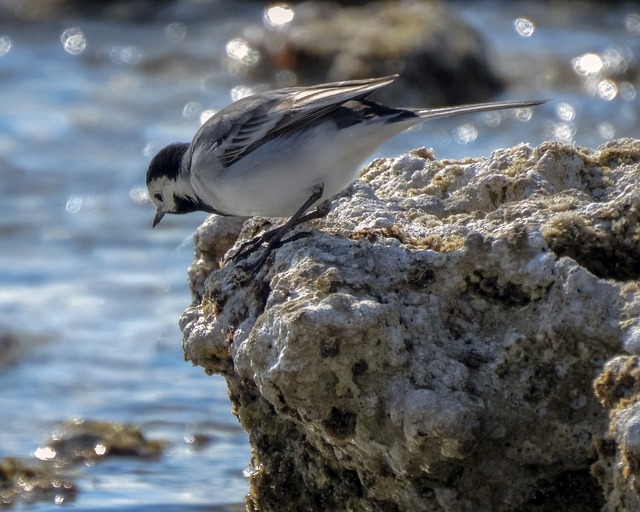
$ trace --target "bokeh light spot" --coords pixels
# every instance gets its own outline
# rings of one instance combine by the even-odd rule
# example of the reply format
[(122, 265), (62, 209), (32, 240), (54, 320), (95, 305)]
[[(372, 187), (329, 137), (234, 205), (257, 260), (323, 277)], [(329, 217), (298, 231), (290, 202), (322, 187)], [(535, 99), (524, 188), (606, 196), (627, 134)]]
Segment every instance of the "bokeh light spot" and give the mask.
[(236, 101), (245, 97), (252, 95), (254, 92), (252, 88), (248, 86), (244, 85), (239, 85), (231, 88), (231, 95), (232, 101)]
[(164, 32), (166, 39), (173, 42), (179, 42), (185, 39), (187, 32), (187, 28), (185, 24), (179, 22), (175, 22), (169, 24), (165, 27)]
[(471, 124), (467, 123), (456, 128), (453, 134), (456, 141), (460, 144), (466, 144), (472, 142), (476, 140), (478, 135), (478, 130)]
[(628, 101), (633, 101), (636, 96), (636, 89), (634, 85), (628, 82), (622, 82), (619, 87), (620, 96), (623, 100)]
[(640, 35), (640, 14), (636, 13), (631, 13), (626, 16), (625, 21), (625, 27), (627, 31), (631, 33)]
[(547, 138), (567, 143), (573, 142), (573, 138), (576, 132), (576, 128), (574, 124), (569, 122), (565, 122), (555, 123), (550, 122), (547, 126), (546, 135)]
[(55, 458), (56, 457), (56, 453), (52, 448), (48, 447), (40, 447), (35, 450), (34, 455), (37, 458), (41, 460), (51, 460)]
[(516, 119), (523, 122), (527, 122), (530, 121), (533, 116), (533, 110), (530, 108), (528, 108), (524, 107), (526, 108), (521, 108), (515, 109), (514, 113)]
[(196, 101), (192, 101), (187, 103), (183, 108), (182, 114), (185, 118), (190, 120), (198, 118), (202, 112), (203, 108), (201, 103)]
[(588, 53), (573, 59), (573, 67), (576, 73), (580, 75), (585, 75), (598, 73), (604, 68), (604, 63), (602, 59), (598, 54)]
[(502, 116), (501, 113), (494, 111), (484, 112), (479, 115), (482, 122), (487, 126), (491, 127), (495, 127), (499, 126), (502, 120)]
[(606, 79), (602, 80), (598, 83), (597, 90), (598, 96), (608, 101), (613, 100), (617, 96), (618, 90), (617, 86), (615, 82), (611, 80)]
[(264, 20), (266, 25), (272, 28), (280, 28), (292, 21), (294, 17), (294, 11), (288, 4), (276, 4), (264, 10)]
[(564, 102), (558, 104), (556, 108), (556, 112), (559, 118), (563, 121), (570, 121), (574, 120), (576, 114), (575, 109), (571, 104)]
[(514, 27), (516, 31), (520, 36), (525, 37), (531, 37), (535, 31), (535, 25), (529, 20), (525, 18), (517, 18), (514, 22)]
[(65, 51), (73, 55), (81, 54), (85, 50), (87, 43), (86, 39), (82, 31), (78, 27), (70, 28), (63, 31), (60, 39)]
[(226, 54), (233, 59), (246, 65), (254, 65), (259, 59), (259, 52), (251, 47), (247, 41), (241, 38), (237, 38), (229, 41), (226, 46)]
[(211, 118), (216, 112), (216, 110), (210, 109), (206, 109), (201, 112), (200, 115), (199, 120), (200, 118), (200, 123), (203, 124)]
[(10, 51), (12, 46), (12, 42), (10, 38), (6, 36), (0, 36), (0, 57), (2, 57), (6, 55)]
[(136, 204), (145, 204), (149, 202), (149, 199), (146, 187), (139, 186), (135, 186), (129, 190), (128, 195), (131, 201)]
[(615, 127), (611, 124), (607, 122), (603, 122), (598, 125), (598, 132), (601, 137), (608, 140), (612, 139), (615, 135)]
[(139, 47), (131, 45), (132, 46), (114, 46), (110, 51), (110, 57), (113, 62), (121, 62), (125, 64), (132, 65), (138, 64), (142, 60), (143, 56), (143, 51)]

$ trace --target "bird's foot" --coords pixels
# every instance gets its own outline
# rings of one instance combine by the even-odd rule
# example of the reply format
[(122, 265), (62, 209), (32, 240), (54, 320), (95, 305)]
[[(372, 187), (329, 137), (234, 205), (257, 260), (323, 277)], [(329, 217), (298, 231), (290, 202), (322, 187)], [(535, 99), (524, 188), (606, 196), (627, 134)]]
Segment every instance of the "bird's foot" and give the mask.
[(230, 261), (236, 263), (241, 260), (246, 259), (266, 242), (266, 245), (260, 257), (254, 262), (249, 264), (244, 263), (241, 268), (250, 271), (253, 276), (257, 273), (267, 260), (272, 250), (279, 247), (286, 243), (312, 235), (310, 233), (301, 233), (295, 234), (285, 240), (282, 240), (283, 236), (294, 227), (304, 222), (314, 219), (321, 218), (327, 215), (331, 208), (331, 200), (326, 200), (321, 203), (312, 211), (305, 214), (306, 210), (322, 196), (323, 189), (323, 185), (318, 185), (314, 189), (312, 194), (302, 207), (283, 225), (256, 237), (250, 241), (243, 243), (235, 254), (225, 260), (225, 264)]
[[(286, 244), (294, 241), (312, 236), (312, 232), (302, 232), (296, 233), (285, 239), (280, 239), (284, 233), (276, 240), (274, 239), (275, 235), (268, 238), (274, 243), (267, 244), (259, 258), (252, 262), (246, 262), (236, 265), (246, 272), (250, 272), (252, 275), (256, 275), (264, 265), (273, 250), (281, 247)], [(241, 254), (237, 253), (230, 258), (236, 263), (242, 259), (247, 259), (253, 252), (259, 248), (265, 241), (261, 235), (259, 241), (255, 239), (242, 245), (251, 245)]]
[(224, 260), (224, 264), (231, 262), (236, 263), (243, 259), (245, 259), (258, 249), (265, 243), (270, 242), (278, 233), (282, 229), (281, 228), (275, 228), (253, 238), (252, 240), (242, 243), (238, 250), (233, 254)]

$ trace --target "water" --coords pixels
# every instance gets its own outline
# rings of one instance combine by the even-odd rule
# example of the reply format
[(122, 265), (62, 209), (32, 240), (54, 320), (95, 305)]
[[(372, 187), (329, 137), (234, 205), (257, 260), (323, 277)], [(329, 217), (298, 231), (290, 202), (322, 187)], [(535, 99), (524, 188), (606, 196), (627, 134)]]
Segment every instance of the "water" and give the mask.
[[(221, 108), (229, 102), (232, 87), (244, 84), (222, 66), (225, 44), (250, 23), (259, 23), (263, 14), (258, 4), (219, 1), (213, 4), (216, 16), (198, 16), (197, 4), (185, 1), (172, 4), (160, 21), (137, 23), (60, 16), (39, 23), (4, 22), (0, 29), (0, 185), (0, 325), (22, 341), (13, 363), (0, 368), (0, 456), (28, 457), (49, 438), (58, 422), (74, 417), (139, 424), (148, 437), (167, 439), (171, 446), (158, 462), (116, 458), (81, 470), (77, 482), (81, 491), (70, 509), (131, 511), (226, 510), (225, 505), (240, 504), (249, 486), (243, 474), (250, 457), (247, 439), (231, 412), (223, 379), (210, 377), (183, 361), (177, 320), (190, 301), (185, 272), (192, 259), (191, 234), (206, 215), (167, 216), (157, 230), (149, 229), (154, 211), (144, 194), (144, 173), (150, 157), (167, 142), (191, 139), (205, 110)], [(615, 49), (630, 62), (640, 49), (640, 15), (636, 27), (631, 6), (583, 7), (562, 17), (546, 3), (455, 4), (454, 8), (486, 34), (494, 48), (498, 65), (514, 85), (505, 98), (554, 98), (527, 122), (511, 120), (493, 128), (491, 117), (458, 118), (412, 131), (383, 146), (376, 156), (391, 155), (419, 146), (434, 147), (437, 157), (488, 155), (492, 149), (526, 140), (535, 145), (550, 137), (593, 147), (614, 136), (636, 135), (638, 71), (612, 79), (615, 95), (589, 76), (577, 74), (575, 59), (586, 55), (583, 66), (613, 66)], [(521, 17), (535, 25), (531, 37), (521, 36), (513, 25)], [(210, 441), (200, 449), (187, 441), (196, 434)], [(35, 510), (53, 510), (51, 503), (24, 507)]]

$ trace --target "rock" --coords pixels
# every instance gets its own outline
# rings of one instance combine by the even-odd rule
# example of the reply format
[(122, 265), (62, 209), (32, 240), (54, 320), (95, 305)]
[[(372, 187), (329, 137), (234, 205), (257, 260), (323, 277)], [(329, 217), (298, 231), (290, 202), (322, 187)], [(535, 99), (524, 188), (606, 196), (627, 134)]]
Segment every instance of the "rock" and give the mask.
[(269, 23), (271, 9), (283, 9), (281, 5), (271, 6), (265, 11), (266, 25), (245, 28), (241, 37), (231, 41), (227, 47), (230, 69), (238, 73), (247, 73), (253, 81), (265, 81), (282, 86), (382, 76), (397, 73), (402, 74), (394, 90), (382, 90), (376, 97), (389, 102), (402, 100), (404, 105), (426, 105), (433, 106), (457, 104), (486, 100), (501, 90), (503, 85), (490, 66), (486, 43), (478, 31), (455, 14), (443, 1), (411, 1), (407, 2), (370, 2), (365, 5), (344, 7), (330, 2), (304, 2), (291, 8), (287, 16), (274, 16), (275, 22)]
[(36, 449), (36, 455), (43, 460), (54, 461), (60, 468), (64, 465), (85, 462), (92, 463), (107, 457), (120, 456), (146, 458), (153, 458), (161, 456), (168, 443), (160, 440), (147, 440), (141, 430), (136, 425), (87, 420), (80, 418), (61, 423), (47, 446)]
[[(534, 148), (524, 145), (496, 151), (488, 158), (438, 162), (424, 149), (392, 159), (378, 159), (363, 171), (360, 180), (338, 198), (327, 218), (296, 229), (314, 234), (280, 247), (254, 279), (231, 265), (211, 272), (215, 265), (204, 256), (214, 241), (200, 235), (192, 275), (199, 275), (196, 303), (181, 318), (185, 358), (226, 378), (235, 411), (253, 447), (247, 503), (249, 511), (337, 510), (486, 511), (599, 510), (606, 504), (602, 489), (638, 499), (630, 476), (637, 472), (635, 381), (627, 378), (612, 392), (593, 393), (592, 382), (607, 360), (624, 351), (640, 354), (638, 339), (639, 278), (640, 142), (626, 139), (608, 143), (595, 150), (548, 142)], [(599, 456), (619, 451), (620, 470), (600, 462), (590, 469)], [(264, 219), (251, 219), (237, 243), (251, 237)], [(609, 418), (611, 403), (626, 410)]]
[(0, 20), (7, 22), (15, 20), (23, 22), (41, 22), (72, 17), (76, 18), (81, 17), (107, 19), (122, 22), (146, 22), (161, 16), (175, 0), (40, 0), (33, 2), (18, 0), (0, 3)]
[(640, 510), (640, 359), (636, 356), (621, 355), (608, 362), (594, 384), (595, 391), (603, 406), (611, 411), (611, 422), (608, 435), (597, 441), (599, 460), (592, 468), (592, 473), (597, 477), (604, 489), (607, 501), (605, 510), (611, 511), (626, 510)]
[[(60, 424), (49, 443), (36, 449), (34, 455), (37, 460), (24, 461), (13, 457), (0, 458), (0, 510), (25, 503), (50, 502), (60, 505), (75, 501), (79, 489), (72, 479), (77, 477), (77, 471), (72, 471), (69, 467), (84, 465), (89, 466), (108, 457), (120, 456), (144, 458), (157, 458), (161, 456), (168, 443), (160, 440), (147, 440), (140, 429), (135, 425), (86, 420), (78, 418)], [(194, 438), (193, 442), (203, 443), (207, 440)]]
[(62, 474), (58, 469), (53, 466), (36, 461), (24, 461), (11, 457), (0, 458), (0, 508), (5, 509), (15, 506), (40, 502), (47, 502), (58, 505), (64, 505), (75, 501), (78, 491), (76, 484), (66, 475)]
[(0, 369), (11, 364), (17, 360), (19, 360), (24, 351), (24, 344), (21, 340), (20, 337), (3, 326), (0, 326)]
[(239, 235), (246, 219), (239, 217), (230, 217), (214, 215), (208, 217), (196, 231), (194, 237), (195, 249), (195, 259), (199, 262), (189, 268), (189, 283), (195, 300), (199, 301), (204, 293), (204, 282), (210, 273), (219, 267), (226, 252), (233, 246)]
[(33, 350), (38, 348), (43, 344), (48, 342), (56, 336), (51, 333), (46, 333), (23, 331), (16, 331), (4, 325), (0, 325), (0, 372), (6, 368), (18, 363), (29, 356)]

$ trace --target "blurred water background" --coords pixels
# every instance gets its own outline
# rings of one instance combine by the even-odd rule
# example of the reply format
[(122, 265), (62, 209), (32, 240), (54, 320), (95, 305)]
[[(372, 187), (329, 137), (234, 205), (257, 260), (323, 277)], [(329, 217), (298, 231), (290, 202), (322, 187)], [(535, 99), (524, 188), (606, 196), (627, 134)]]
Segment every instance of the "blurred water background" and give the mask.
[[(237, 72), (229, 45), (249, 25), (263, 24), (266, 3), (227, 0), (211, 1), (140, 2), (135, 20), (124, 21), (104, 10), (57, 10), (62, 2), (2, 0), (0, 32), (0, 329), (0, 456), (31, 458), (62, 421), (73, 417), (139, 424), (149, 438), (163, 438), (170, 443), (164, 456), (154, 462), (122, 457), (80, 469), (76, 480), (81, 492), (67, 507), (74, 510), (226, 510), (225, 505), (240, 504), (249, 486), (243, 474), (250, 457), (248, 441), (231, 412), (224, 381), (184, 362), (177, 320), (191, 299), (185, 275), (193, 254), (191, 235), (206, 215), (168, 216), (156, 230), (150, 230), (154, 211), (146, 196), (144, 177), (149, 160), (165, 143), (190, 140), (203, 119), (255, 85)], [(638, 57), (640, 53), (640, 9), (636, 3), (450, 2), (450, 8), (484, 35), (490, 45), (493, 64), (511, 85), (500, 99), (552, 98), (526, 120), (509, 119), (497, 125), (492, 117), (466, 117), (430, 124), (404, 134), (381, 148), (375, 156), (392, 156), (419, 146), (433, 147), (437, 158), (488, 155), (493, 149), (527, 141), (534, 146), (549, 138), (594, 147), (612, 138), (638, 135)], [(29, 510), (48, 510), (57, 507), (48, 502), (22, 506)]]

